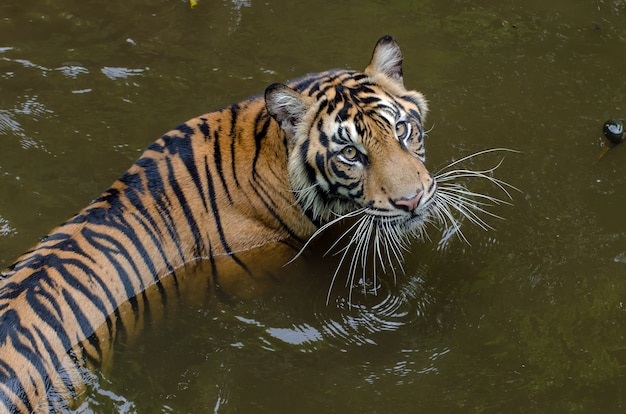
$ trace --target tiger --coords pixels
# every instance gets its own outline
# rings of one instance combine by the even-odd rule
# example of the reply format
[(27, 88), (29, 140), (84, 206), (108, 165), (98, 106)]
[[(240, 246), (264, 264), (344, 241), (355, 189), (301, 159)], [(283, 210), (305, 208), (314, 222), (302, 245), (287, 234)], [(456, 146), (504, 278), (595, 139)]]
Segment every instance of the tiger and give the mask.
[(296, 252), (326, 227), (338, 221), (357, 219), (356, 231), (383, 241), (371, 254), (386, 262), (398, 259), (397, 239), (419, 235), (436, 212), (438, 183), (426, 166), (424, 121), (429, 109), (423, 93), (405, 88), (402, 69), (403, 55), (395, 38), (386, 35), (377, 42), (365, 71), (338, 69), (309, 74), (285, 83), (270, 84), (262, 94), (192, 119), (176, 127), (148, 146), (138, 160), (109, 188), (76, 215), (52, 231), (2, 273), (0, 284), (0, 405), (3, 412), (19, 413), (61, 411), (81, 387), (83, 367), (89, 362), (103, 361), (114, 337), (133, 328), (120, 312), (120, 306), (130, 304), (132, 317), (151, 305), (140, 301), (148, 288), (165, 298), (167, 289), (176, 289), (176, 270), (200, 260), (210, 264), (216, 289), (228, 285), (228, 273), (216, 271), (217, 258), (227, 259), (231, 267), (245, 274), (254, 274), (254, 263), (243, 259), (245, 253), (273, 243), (287, 245)]

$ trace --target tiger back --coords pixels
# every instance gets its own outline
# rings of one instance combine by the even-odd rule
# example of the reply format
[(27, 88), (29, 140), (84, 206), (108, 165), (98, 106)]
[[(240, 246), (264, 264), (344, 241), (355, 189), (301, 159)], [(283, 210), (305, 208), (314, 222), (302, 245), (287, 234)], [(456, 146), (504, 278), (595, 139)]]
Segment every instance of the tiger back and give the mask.
[[(105, 362), (116, 335), (139, 329), (135, 322), (153, 300), (166, 301), (169, 289), (176, 289), (176, 283), (167, 282), (181, 267), (202, 260), (210, 264), (214, 289), (229, 285), (233, 274), (254, 276), (259, 263), (243, 259), (242, 253), (274, 244), (286, 247), (294, 254), (318, 230), (341, 218), (362, 217), (384, 242), (376, 254), (392, 259), (399, 240), (420, 233), (428, 220), (437, 185), (425, 165), (423, 121), (428, 108), (422, 94), (405, 89), (402, 76), (402, 55), (396, 41), (387, 35), (377, 42), (371, 61), (364, 71), (336, 70), (308, 75), (285, 84), (270, 85), (263, 95), (187, 121), (154, 142), (119, 180), (78, 214), (53, 231), (3, 273), (0, 283), (0, 404), (9, 412), (42, 412), (63, 409), (80, 391), (84, 366)], [(119, 313), (122, 305), (131, 309), (129, 318)], [(156, 299), (144, 296), (149, 287)]]

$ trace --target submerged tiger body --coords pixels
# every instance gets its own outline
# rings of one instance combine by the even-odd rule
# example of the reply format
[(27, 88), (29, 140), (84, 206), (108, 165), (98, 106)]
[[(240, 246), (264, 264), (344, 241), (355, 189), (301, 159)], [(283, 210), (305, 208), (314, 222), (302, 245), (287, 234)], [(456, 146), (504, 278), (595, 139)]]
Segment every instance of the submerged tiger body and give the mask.
[[(364, 72), (337, 70), (308, 75), (284, 85), (272, 84), (263, 95), (190, 120), (154, 142), (122, 177), (81, 212), (55, 230), (4, 272), (0, 286), (0, 411), (25, 412), (56, 410), (81, 386), (80, 370), (89, 360), (99, 362), (117, 332), (127, 329), (118, 318), (120, 306), (128, 302), (135, 313), (137, 300), (153, 284), (159, 295), (165, 296), (163, 278), (188, 263), (205, 259), (211, 263), (224, 256), (243, 272), (252, 272), (250, 264), (240, 259), (240, 253), (274, 242), (301, 247), (317, 230), (340, 217), (366, 215), (381, 234), (390, 231), (396, 236), (419, 233), (429, 216), (437, 185), (425, 166), (423, 120), (428, 108), (422, 95), (403, 86), (400, 49), (392, 37), (383, 37), (376, 45), (371, 62)], [(214, 273), (214, 282), (218, 287), (225, 275)], [(396, 252), (375, 252), (382, 259)]]

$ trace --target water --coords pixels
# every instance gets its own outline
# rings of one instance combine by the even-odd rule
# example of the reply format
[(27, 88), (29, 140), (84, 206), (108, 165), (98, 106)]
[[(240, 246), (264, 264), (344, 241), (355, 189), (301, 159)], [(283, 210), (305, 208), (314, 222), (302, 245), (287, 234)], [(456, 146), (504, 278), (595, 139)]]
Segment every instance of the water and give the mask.
[[(505, 220), (489, 219), (493, 231), (464, 226), (469, 245), (456, 237), (444, 238), (433, 228), (430, 242), (414, 244), (405, 264), (406, 276), (382, 279), (377, 296), (354, 294), (352, 307), (346, 303), (348, 289), (336, 283), (328, 306), (325, 301), (336, 258), (320, 259), (324, 246), (315, 247), (309, 260), (283, 268), (285, 279), (257, 297), (196, 298), (173, 305), (131, 343), (119, 345), (112, 368), (95, 374), (79, 412), (317, 412), (401, 413), (428, 412), (622, 412), (625, 404), (626, 326), (626, 220), (622, 207), (626, 201), (625, 147), (617, 146), (598, 162), (603, 120), (625, 116), (626, 3), (618, 0), (503, 1), (421, 0), (416, 1), (358, 2), (203, 1), (192, 10), (186, 1), (40, 1), (0, 4), (0, 265), (5, 265), (110, 185), (156, 137), (188, 118), (262, 92), (266, 84), (333, 67), (364, 68), (377, 38), (389, 32), (399, 40), (405, 55), (405, 83), (425, 93), (430, 102), (428, 161), (431, 170), (483, 148), (508, 147), (521, 152), (508, 155), (495, 175), (519, 188), (511, 205), (492, 210)], [(471, 168), (487, 168), (498, 162), (499, 156), (486, 156), (468, 163)], [(472, 189), (498, 193), (487, 186), (475, 182)]]

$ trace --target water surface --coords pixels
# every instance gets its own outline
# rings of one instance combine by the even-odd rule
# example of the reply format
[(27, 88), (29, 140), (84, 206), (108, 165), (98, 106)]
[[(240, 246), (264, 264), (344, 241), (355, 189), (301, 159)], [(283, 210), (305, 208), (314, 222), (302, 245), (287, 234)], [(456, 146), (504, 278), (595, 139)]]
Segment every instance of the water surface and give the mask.
[[(413, 245), (405, 263), (406, 276), (383, 278), (377, 296), (354, 294), (352, 307), (347, 304), (348, 289), (338, 283), (327, 306), (326, 297), (336, 258), (320, 259), (325, 247), (317, 245), (309, 262), (284, 267), (286, 280), (261, 297), (187, 301), (171, 307), (133, 343), (119, 347), (112, 370), (96, 373), (80, 412), (269, 412), (274, 413), (617, 412), (624, 411), (626, 384), (626, 279), (626, 148), (617, 146), (598, 162), (602, 122), (609, 117), (626, 117), (624, 74), (626, 70), (626, 5), (622, 0), (499, 1), (429, 0), (372, 2), (202, 1), (192, 10), (187, 1), (38, 1), (0, 4), (0, 265), (4, 266), (109, 186), (155, 138), (186, 119), (262, 92), (267, 85), (331, 67), (364, 69), (377, 38), (392, 33), (403, 46), (405, 83), (425, 93), (430, 102), (428, 164), (433, 171), (455, 159), (485, 148), (508, 147), (522, 152), (508, 155), (495, 175), (519, 188), (512, 205), (492, 209), (505, 220), (489, 219), (492, 232), (464, 224), (466, 242), (431, 229), (431, 240)], [(472, 160), (467, 167), (488, 168), (500, 160), (496, 155)], [(493, 188), (477, 182), (472, 189), (498, 194)]]

